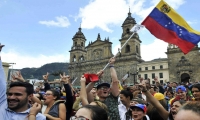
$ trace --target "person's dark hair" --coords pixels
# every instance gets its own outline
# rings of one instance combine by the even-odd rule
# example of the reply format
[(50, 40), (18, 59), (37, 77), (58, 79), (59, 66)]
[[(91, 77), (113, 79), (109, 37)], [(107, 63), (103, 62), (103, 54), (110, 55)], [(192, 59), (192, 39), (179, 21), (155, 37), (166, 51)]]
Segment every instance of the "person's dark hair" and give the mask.
[(60, 93), (56, 90), (48, 90), (46, 91), (51, 91), (54, 97), (55, 95), (56, 99), (54, 100), (59, 100), (60, 98)]
[[(125, 113), (126, 119), (126, 120), (130, 120), (131, 119), (132, 120), (133, 119), (132, 115), (132, 111), (130, 109)], [(146, 114), (145, 117), (144, 115), (142, 120), (147, 120)], [(144, 111), (143, 110), (143, 112), (144, 112)]]
[(125, 90), (121, 90), (120, 94), (123, 94), (126, 98), (129, 97), (130, 97), (130, 100), (134, 99), (133, 98), (133, 94), (129, 91)]
[(200, 102), (196, 101), (190, 101), (188, 102), (182, 106), (179, 110), (179, 111), (184, 110), (190, 110), (199, 115), (200, 115)]
[(193, 85), (192, 85), (191, 89), (193, 88), (197, 88), (200, 92), (200, 84), (195, 84)]
[(151, 89), (152, 87), (155, 92), (158, 88), (155, 86), (155, 85), (151, 85)]
[(9, 89), (13, 87), (25, 87), (26, 89), (27, 96), (28, 95), (33, 94), (34, 93), (34, 89), (32, 84), (25, 82), (12, 82), (9, 87)]
[(167, 90), (166, 93), (167, 96), (167, 93), (171, 93), (174, 97), (174, 92), (171, 90)]
[(83, 108), (87, 109), (91, 111), (91, 116), (92, 120), (108, 120), (108, 115), (106, 111), (102, 108), (97, 106), (91, 105), (86, 105), (81, 108)]
[(43, 97), (42, 93), (36, 93), (40, 96), (38, 97), (40, 101), (41, 99), (42, 101)]

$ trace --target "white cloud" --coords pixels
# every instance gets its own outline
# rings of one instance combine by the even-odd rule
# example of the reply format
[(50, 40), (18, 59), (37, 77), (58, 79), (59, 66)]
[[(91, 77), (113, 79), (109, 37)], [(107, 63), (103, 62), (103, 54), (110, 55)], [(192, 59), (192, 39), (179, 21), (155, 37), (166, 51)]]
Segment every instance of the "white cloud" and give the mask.
[(39, 23), (44, 25), (49, 26), (62, 27), (67, 27), (71, 24), (70, 23), (67, 17), (63, 16), (59, 16), (61, 17), (56, 17), (56, 21), (52, 20), (46, 21), (39, 21)]
[(82, 27), (88, 29), (92, 29), (96, 27), (108, 32), (112, 32), (112, 31), (109, 27), (109, 25), (117, 25), (122, 23), (124, 19), (127, 15), (126, 14), (128, 11), (128, 7), (126, 3), (126, 1), (122, 0), (95, 0), (91, 2), (83, 8), (80, 8), (79, 14), (78, 17), (82, 19)]
[(146, 45), (142, 45), (141, 43), (141, 51), (142, 59), (146, 61), (152, 60), (156, 58), (167, 58), (167, 55), (165, 53), (167, 50), (168, 43), (165, 42), (161, 40), (157, 39), (155, 39), (153, 43)]
[(120, 44), (115, 45), (117, 46), (112, 47), (112, 52), (115, 56), (118, 52), (118, 49), (122, 47), (121, 46)]
[[(129, 6), (133, 15), (135, 14), (139, 16), (140, 18), (144, 19), (152, 10), (159, 1), (160, 0), (154, 0), (150, 2), (148, 1), (150, 0), (93, 0), (89, 2), (89, 4), (82, 8), (80, 8), (79, 13), (75, 20), (79, 18), (83, 19), (82, 20), (82, 28), (91, 29), (92, 29), (96, 27), (108, 32), (112, 32), (111, 25), (115, 25), (117, 26), (121, 25), (127, 16)], [(167, 3), (175, 9), (176, 9), (181, 5), (185, 3), (185, 0), (166, 0)]]
[(196, 20), (192, 20), (194, 21), (187, 21), (188, 24), (193, 25), (191, 24), (196, 24), (200, 21)]
[(68, 62), (70, 61), (65, 59), (70, 57), (65, 55), (67, 54), (59, 54), (50, 56), (46, 56), (41, 54), (37, 56), (25, 55), (20, 55), (22, 54), (15, 52), (17, 51), (10, 50), (12, 51), (7, 52), (3, 52), (3, 50), (1, 54), (2, 58), (1, 56), (3, 62), (12, 63), (17, 63), (12, 67), (15, 69), (19, 69), (28, 67), (32, 68), (33, 67), (40, 67), (45, 64), (49, 63), (58, 62)]

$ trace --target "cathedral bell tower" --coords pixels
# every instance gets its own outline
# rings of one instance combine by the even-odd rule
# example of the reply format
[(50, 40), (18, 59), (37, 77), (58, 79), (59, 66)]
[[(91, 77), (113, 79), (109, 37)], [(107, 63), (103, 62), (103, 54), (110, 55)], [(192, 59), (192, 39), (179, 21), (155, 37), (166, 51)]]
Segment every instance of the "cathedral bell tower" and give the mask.
[(70, 64), (71, 64), (84, 61), (86, 60), (86, 54), (85, 45), (86, 39), (84, 35), (81, 30), (81, 26), (73, 37), (72, 40), (73, 40), (73, 44), (70, 51), (69, 50), (70, 54)]
[[(140, 46), (141, 40), (140, 42), (139, 36), (136, 32), (133, 36), (124, 47), (125, 48), (122, 48), (121, 52), (121, 56), (130, 56), (130, 55), (135, 58), (140, 59), (141, 59), (141, 53)], [(125, 43), (127, 39), (131, 36), (133, 32), (131, 31), (130, 31), (133, 27), (136, 23), (137, 24), (135, 20), (131, 15), (130, 11), (130, 7), (129, 10), (128, 17), (127, 17), (122, 25), (123, 32), (122, 33), (121, 39), (119, 40), (121, 44), (121, 46)]]

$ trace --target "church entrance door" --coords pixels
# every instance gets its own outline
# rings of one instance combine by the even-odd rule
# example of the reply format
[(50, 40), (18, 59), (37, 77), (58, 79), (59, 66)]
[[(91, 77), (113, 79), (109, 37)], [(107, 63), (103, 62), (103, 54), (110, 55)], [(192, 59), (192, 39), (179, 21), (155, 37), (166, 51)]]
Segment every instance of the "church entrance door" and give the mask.
[(185, 73), (184, 72), (181, 76), (181, 82), (182, 82), (186, 83), (189, 82), (190, 76), (189, 74)]

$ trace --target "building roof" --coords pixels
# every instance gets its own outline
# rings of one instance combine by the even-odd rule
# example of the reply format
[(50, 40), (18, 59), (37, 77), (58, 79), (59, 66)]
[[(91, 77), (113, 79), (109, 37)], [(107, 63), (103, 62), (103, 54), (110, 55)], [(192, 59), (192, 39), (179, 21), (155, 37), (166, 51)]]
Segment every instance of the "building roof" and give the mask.
[(73, 39), (76, 38), (82, 38), (86, 40), (85, 36), (84, 35), (81, 30), (81, 29), (80, 27), (77, 33), (76, 31), (76, 33), (73, 37)]
[(122, 25), (123, 26), (127, 24), (137, 24), (135, 20), (136, 19), (132, 17), (130, 12), (130, 8), (129, 7), (129, 12), (127, 17)]

